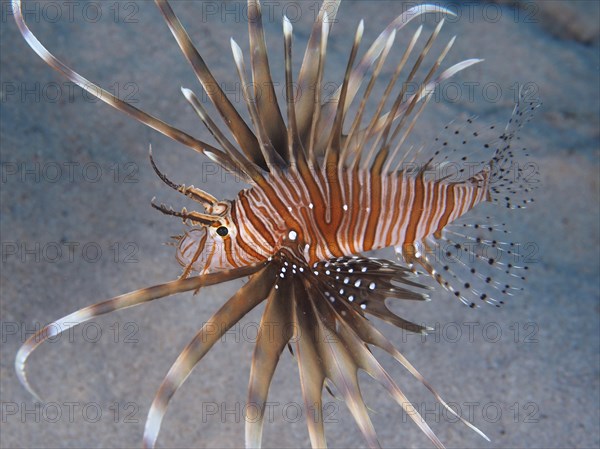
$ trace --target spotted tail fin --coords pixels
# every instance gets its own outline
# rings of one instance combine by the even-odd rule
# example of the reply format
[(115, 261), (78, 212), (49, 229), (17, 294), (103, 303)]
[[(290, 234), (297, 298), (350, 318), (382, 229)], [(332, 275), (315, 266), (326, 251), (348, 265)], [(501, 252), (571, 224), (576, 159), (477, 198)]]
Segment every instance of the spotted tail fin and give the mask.
[[(478, 212), (472, 211), (448, 223), (432, 234), (410, 245), (396, 247), (397, 253), (415, 270), (422, 268), (454, 296), (472, 308), (484, 303), (500, 306), (523, 287), (530, 264), (536, 261), (537, 247), (534, 242), (526, 242), (514, 240), (505, 224), (489, 216), (482, 217)], [(534, 200), (530, 194), (539, 185), (538, 172), (535, 164), (528, 160), (527, 150), (519, 145), (519, 130), (530, 120), (540, 103), (522, 91), (508, 123), (499, 136), (496, 126), (475, 126), (475, 118), (469, 118), (465, 124), (451, 123), (445, 126), (443, 132), (437, 137), (428, 157), (421, 154), (416, 154), (398, 166), (407, 173), (411, 165), (417, 166), (416, 172), (435, 168), (445, 182), (470, 183), (484, 189), (487, 201), (512, 209), (521, 209)]]
[(535, 164), (527, 159), (529, 155), (527, 149), (519, 145), (519, 132), (524, 125), (532, 119), (535, 111), (541, 104), (538, 100), (530, 97), (527, 91), (521, 91), (519, 100), (515, 106), (511, 117), (505, 129), (504, 133), (500, 136), (498, 145), (489, 167), (489, 200), (495, 203), (511, 209), (522, 209), (529, 203), (534, 201), (531, 195), (532, 191), (539, 185), (539, 173)]

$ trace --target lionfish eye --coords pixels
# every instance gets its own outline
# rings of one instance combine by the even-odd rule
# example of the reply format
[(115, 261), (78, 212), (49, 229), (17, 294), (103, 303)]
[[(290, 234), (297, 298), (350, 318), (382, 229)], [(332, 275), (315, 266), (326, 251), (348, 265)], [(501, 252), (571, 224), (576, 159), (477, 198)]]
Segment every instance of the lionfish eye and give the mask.
[(219, 236), (224, 237), (228, 235), (228, 228), (224, 226), (220, 226), (216, 231)]

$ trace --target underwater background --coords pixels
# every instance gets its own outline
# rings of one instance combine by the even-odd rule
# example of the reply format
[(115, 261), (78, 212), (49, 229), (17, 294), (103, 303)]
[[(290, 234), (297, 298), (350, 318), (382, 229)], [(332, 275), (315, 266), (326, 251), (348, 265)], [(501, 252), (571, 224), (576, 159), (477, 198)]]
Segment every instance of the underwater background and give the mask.
[[(78, 309), (116, 295), (177, 278), (182, 273), (167, 240), (184, 229), (180, 221), (151, 209), (150, 198), (180, 207), (191, 204), (164, 185), (153, 172), (147, 156), (150, 142), (160, 168), (176, 182), (195, 185), (220, 198), (232, 198), (245, 185), (201, 156), (151, 130), (88, 95), (47, 66), (25, 43), (12, 18), (10, 2), (3, 1), (0, 34), (0, 140), (1, 322), (0, 391), (2, 448), (33, 447), (139, 447), (149, 405), (168, 367), (197, 330), (240, 285), (238, 281), (164, 299), (96, 319), (42, 345), (28, 362), (29, 379), (47, 403), (38, 405), (17, 380), (13, 367), (16, 351), (33, 330)], [(490, 444), (451, 417), (415, 379), (388, 356), (380, 359), (447, 447), (488, 448), (595, 448), (600, 446), (600, 289), (599, 285), (600, 3), (595, 1), (434, 2), (457, 12), (449, 18), (435, 47), (439, 49), (454, 35), (459, 36), (442, 67), (470, 58), (486, 59), (442, 85), (417, 126), (412, 140), (427, 144), (446, 123), (477, 115), (480, 123), (506, 124), (520, 88), (529, 88), (544, 104), (520, 134), (541, 174), (535, 202), (525, 210), (484, 209), (512, 230), (511, 239), (520, 243), (530, 267), (526, 290), (501, 308), (486, 306), (471, 310), (437, 287), (431, 302), (419, 304), (396, 302), (394, 308), (401, 316), (435, 328), (426, 338), (382, 324), (380, 328), (449, 403), (490, 437)], [(34, 33), (55, 56), (114, 94), (209, 143), (213, 140), (180, 94), (180, 86), (190, 87), (206, 99), (156, 7), (150, 1), (47, 2), (25, 1), (25, 17)], [(261, 306), (228, 333), (199, 364), (171, 402), (158, 439), (159, 447), (242, 448), (246, 394), (251, 358)], [(249, 60), (245, 3), (175, 1), (172, 5), (218, 81), (247, 118), (228, 40), (234, 36)], [(265, 447), (309, 447), (295, 359), (285, 351), (272, 383), (263, 442)], [(326, 80), (341, 81), (357, 23), (365, 18), (364, 50), (392, 19), (418, 2), (343, 1), (328, 46)], [(262, 7), (272, 72), (283, 81), (282, 16), (287, 15), (294, 26), (294, 67), (296, 75), (319, 3), (268, 1)], [(430, 442), (387, 394), (364, 376), (362, 390), (383, 448), (432, 447)], [(326, 431), (330, 447), (364, 447), (364, 442), (343, 402), (324, 394)], [(397, 35), (391, 59), (397, 61), (418, 24), (412, 22)], [(427, 33), (439, 19), (434, 13), (423, 21)]]

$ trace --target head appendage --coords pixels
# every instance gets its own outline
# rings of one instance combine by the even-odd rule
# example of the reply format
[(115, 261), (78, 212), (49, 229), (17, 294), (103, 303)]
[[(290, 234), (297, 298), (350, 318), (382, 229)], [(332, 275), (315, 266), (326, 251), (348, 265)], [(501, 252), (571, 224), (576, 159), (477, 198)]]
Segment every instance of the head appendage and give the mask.
[(193, 186), (186, 187), (185, 185), (176, 184), (169, 179), (157, 166), (154, 160), (151, 145), (149, 146), (149, 157), (151, 165), (155, 172), (163, 182), (173, 189), (200, 203), (208, 210), (212, 210), (217, 205), (218, 201), (215, 197), (204, 191)]
[(159, 205), (154, 202), (155, 198), (153, 198), (151, 202), (151, 206), (155, 209), (165, 214), (181, 218), (185, 224), (188, 220), (192, 222), (200, 225), (209, 226), (219, 222), (220, 216), (201, 213), (193, 211), (189, 212), (185, 207), (180, 210), (182, 211), (175, 211), (172, 207), (168, 207), (162, 203)]
[(151, 145), (149, 151), (149, 156), (152, 167), (161, 180), (170, 187), (179, 192), (203, 205), (207, 213), (189, 212), (184, 208), (179, 212), (162, 204), (159, 205), (154, 202), (155, 198), (152, 199), (151, 206), (165, 214), (182, 218), (184, 222), (189, 221), (202, 225), (212, 225), (218, 222), (223, 211), (228, 209), (227, 206), (208, 193), (192, 186), (188, 187), (174, 183), (158, 168), (154, 160)]

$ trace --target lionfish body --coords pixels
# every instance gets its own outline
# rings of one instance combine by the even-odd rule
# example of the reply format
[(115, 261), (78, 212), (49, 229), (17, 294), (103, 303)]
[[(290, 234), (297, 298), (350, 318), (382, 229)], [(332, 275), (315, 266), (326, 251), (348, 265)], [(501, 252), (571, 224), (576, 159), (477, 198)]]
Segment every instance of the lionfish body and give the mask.
[[(312, 447), (326, 447), (321, 394), (329, 384), (343, 398), (370, 447), (380, 446), (358, 385), (358, 370), (364, 370), (385, 388), (436, 446), (444, 447), (369, 349), (377, 346), (390, 354), (424, 385), (450, 413), (455, 413), (402, 355), (371, 323), (368, 314), (410, 331), (425, 332), (426, 328), (401, 318), (388, 308), (387, 299), (428, 300), (417, 277), (421, 268), (462, 301), (472, 306), (482, 302), (499, 304), (516, 289), (525, 267), (501, 259), (513, 250), (500, 225), (460, 221), (467, 212), (486, 200), (517, 209), (530, 200), (517, 200), (530, 187), (519, 168), (513, 171), (515, 135), (538, 104), (520, 99), (506, 128), (497, 136), (494, 126), (475, 128), (471, 118), (463, 125), (447, 125), (439, 137), (415, 150), (406, 141), (437, 84), (481, 60), (469, 59), (437, 73), (454, 40), (424, 70), (422, 65), (439, 34), (443, 20), (437, 26), (411, 65), (407, 64), (423, 30), (421, 26), (412, 36), (373, 114), (367, 114), (367, 102), (400, 29), (412, 19), (426, 13), (452, 14), (444, 8), (427, 4), (411, 8), (391, 23), (358, 60), (364, 24), (358, 26), (341, 86), (326, 103), (321, 97), (327, 40), (340, 1), (325, 1), (313, 28), (297, 81), (292, 74), (292, 25), (284, 17), (285, 113), (279, 109), (273, 89), (258, 0), (248, 0), (252, 84), (248, 82), (244, 57), (238, 45), (232, 40), (232, 49), (252, 125), (252, 129), (222, 91), (166, 0), (155, 1), (177, 42), (228, 129), (228, 136), (189, 88), (181, 91), (218, 143), (220, 149), (199, 140), (113, 96), (79, 75), (49, 53), (26, 26), (17, 0), (13, 4), (16, 21), (28, 44), (51, 66), (110, 105), (203, 154), (252, 185), (232, 200), (220, 201), (197, 187), (176, 184), (159, 170), (150, 152), (151, 165), (164, 182), (204, 207), (202, 211), (174, 210), (163, 205), (151, 204), (164, 213), (182, 218), (189, 227), (178, 239), (176, 258), (185, 270), (178, 280), (125, 294), (85, 308), (52, 323), (30, 338), (17, 353), (16, 368), (20, 381), (33, 393), (25, 375), (25, 362), (32, 351), (47, 338), (94, 317), (170, 295), (249, 276), (249, 281), (214, 314), (178, 357), (167, 374), (151, 406), (144, 434), (144, 446), (153, 447), (169, 400), (194, 367), (227, 330), (261, 302), (266, 302), (252, 363), (249, 386), (249, 403), (255, 405), (260, 416), (246, 421), (246, 446), (261, 446), (264, 409), (271, 380), (283, 348), (294, 342), (305, 406), (314, 414), (306, 420)], [(362, 255), (367, 251), (393, 246), (406, 266)], [(422, 69), (426, 72), (413, 93), (407, 89)], [(271, 86), (267, 95), (257, 95), (251, 85)], [(347, 116), (351, 103), (359, 104), (352, 118)], [(462, 422), (485, 437), (479, 430), (459, 416)], [(269, 332), (274, 322), (282, 332)], [(495, 257), (477, 250), (494, 250)]]
[[(178, 260), (185, 266), (192, 264), (194, 271), (201, 271), (208, 266), (218, 269), (239, 267), (259, 262), (278, 253), (285, 247), (294, 254), (299, 263), (310, 265), (325, 260), (358, 254), (391, 246), (409, 247), (438, 231), (486, 199), (488, 187), (487, 182), (471, 181), (452, 183), (425, 179), (423, 175), (406, 176), (400, 172), (376, 177), (365, 171), (345, 172), (336, 175), (337, 188), (334, 197), (326, 181), (326, 173), (321, 172), (310, 181), (315, 188), (312, 192), (298, 172), (293, 176), (270, 176), (267, 181), (272, 189), (269, 193), (258, 187), (241, 191), (229, 207), (230, 219), (227, 236), (220, 237), (213, 230), (212, 244), (208, 244), (205, 228), (189, 230), (179, 243)], [(273, 198), (271, 192), (276, 192), (277, 196)]]

